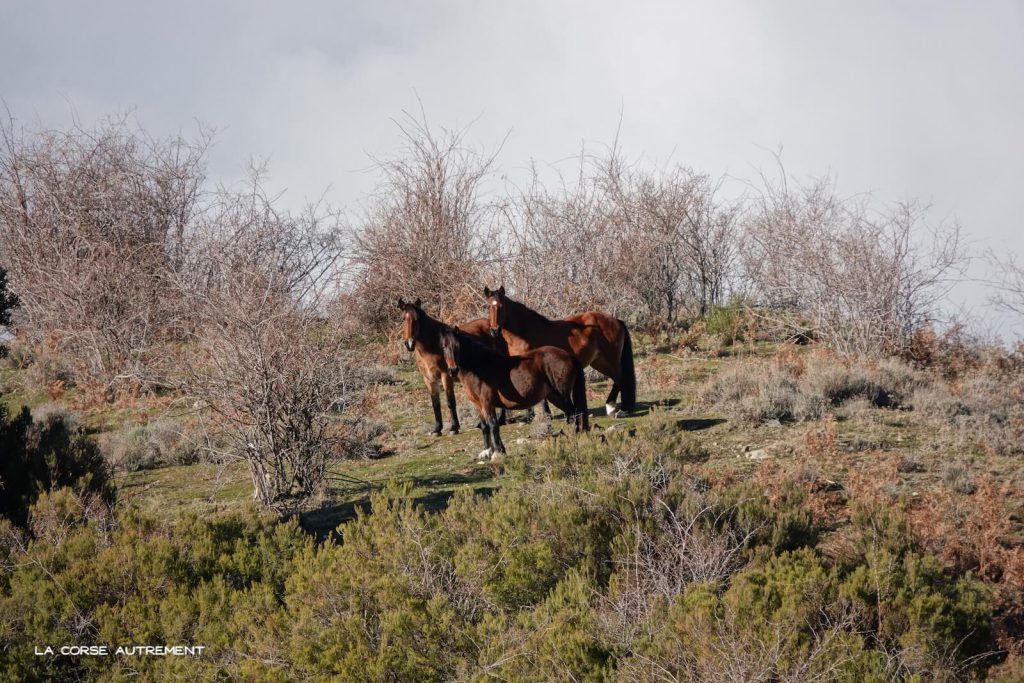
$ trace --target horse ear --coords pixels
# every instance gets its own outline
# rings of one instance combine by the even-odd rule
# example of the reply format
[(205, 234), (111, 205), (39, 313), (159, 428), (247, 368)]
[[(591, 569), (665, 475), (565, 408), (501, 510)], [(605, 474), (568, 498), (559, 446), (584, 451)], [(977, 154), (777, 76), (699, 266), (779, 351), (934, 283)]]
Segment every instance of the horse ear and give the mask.
[(415, 302), (414, 305), (414, 306), (418, 308), (421, 307), (421, 303), (422, 303), (421, 299), (418, 297)]
[(402, 297), (399, 297), (397, 301), (397, 306), (400, 310), (405, 308), (405, 303)]
[(505, 293), (505, 289), (503, 285), (501, 285), (497, 291), (498, 296), (500, 297), (504, 297)]
[(486, 285), (484, 288), (484, 295), (489, 298), (491, 295), (491, 291)]

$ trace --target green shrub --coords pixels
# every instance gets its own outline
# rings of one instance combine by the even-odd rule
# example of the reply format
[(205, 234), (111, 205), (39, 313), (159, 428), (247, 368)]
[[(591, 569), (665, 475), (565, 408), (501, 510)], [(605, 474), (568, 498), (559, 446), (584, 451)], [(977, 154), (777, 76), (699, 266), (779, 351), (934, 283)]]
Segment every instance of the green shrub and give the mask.
[(743, 341), (745, 330), (748, 324), (747, 315), (747, 303), (741, 298), (735, 297), (724, 305), (716, 305), (712, 306), (704, 319), (704, 330), (709, 334), (719, 336), (726, 347), (737, 341)]
[(35, 421), (27, 408), (23, 408), (17, 417), (9, 421), (6, 406), (0, 402), (0, 481), (3, 491), (0, 513), (22, 528), (28, 523), (30, 507), (42, 493), (65, 487), (72, 487), (77, 493), (96, 495), (104, 502), (113, 503), (114, 491), (109, 471), (96, 444), (70, 416), (60, 411), (41, 411)]

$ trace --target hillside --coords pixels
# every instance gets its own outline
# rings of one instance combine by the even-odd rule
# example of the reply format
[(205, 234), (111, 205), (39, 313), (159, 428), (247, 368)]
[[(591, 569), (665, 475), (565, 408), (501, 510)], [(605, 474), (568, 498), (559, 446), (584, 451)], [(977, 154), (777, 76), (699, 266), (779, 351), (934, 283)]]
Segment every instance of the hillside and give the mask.
[[(335, 552), (356, 553), (400, 585), (413, 579), (400, 566), (408, 529), (431, 529), (433, 561), (454, 561), (453, 588), (411, 588), (413, 596), (445, 595), (460, 634), (477, 644), (440, 642), (399, 648), (452, 648), (454, 660), (389, 661), (381, 641), (359, 656), (366, 667), (380, 667), (367, 677), (479, 677), (471, 672), (489, 656), (511, 676), (536, 677), (543, 670), (657, 679), (660, 666), (681, 675), (688, 667), (753, 667), (759, 664), (711, 654), (726, 643), (767, 643), (765, 634), (746, 632), (733, 621), (732, 594), (751, 571), (797, 562), (786, 571), (825, 571), (833, 583), (817, 605), (770, 607), (785, 627), (772, 647), (792, 652), (763, 653), (778, 675), (824, 670), (828, 679), (863, 680), (851, 672), (923, 673), (927, 679), (965, 678), (990, 669), (1020, 646), (1024, 596), (1024, 468), (1021, 468), (1020, 376), (979, 367), (951, 381), (900, 362), (845, 362), (819, 348), (752, 342), (698, 350), (669, 350), (644, 337), (636, 344), (641, 403), (636, 415), (616, 420), (603, 414), (604, 381), (590, 382), (593, 432), (577, 437), (558, 422), (504, 427), (507, 458), (482, 464), (474, 459), (481, 444), (479, 432), (466, 428), (461, 435), (425, 434), (430, 404), (408, 356), (385, 355), (395, 362), (369, 393), (367, 458), (330, 463), (328, 489), (299, 515), (300, 526), (329, 545), (316, 554), (325, 563)], [(116, 471), (119, 516), (141, 515), (153, 528), (193, 529), (198, 519), (211, 528), (252, 517), (251, 482), (244, 462), (200, 463)], [(689, 654), (646, 641), (633, 629), (656, 624), (694, 634), (652, 602), (639, 613), (600, 605), (615, 598), (630, 574), (621, 563), (635, 514), (639, 530), (654, 522), (646, 556), (641, 544), (630, 557), (645, 557), (650, 567), (632, 567), (638, 581), (646, 572), (698, 571), (693, 561), (721, 563), (699, 575), (722, 589), (719, 640)], [(895, 555), (935, 559), (936, 566), (918, 577), (888, 568), (889, 581), (924, 581), (915, 591), (938, 590), (936, 608), (898, 606), (897, 590), (888, 609), (906, 621), (888, 636), (888, 664), (832, 640), (866, 626), (881, 639), (882, 616), (864, 615), (832, 595), (873, 563), (881, 547)], [(204, 671), (214, 661), (218, 666), (238, 667), (241, 660), (257, 677), (320, 666), (344, 676), (349, 647), (337, 642), (328, 661), (286, 651), (274, 656), (292, 664), (258, 664), (246, 647), (210, 644), (212, 657), (183, 664), (152, 659), (149, 671)], [(80, 406), (73, 389), (59, 397), (101, 444), (116, 444), (128, 427), (183, 419), (160, 402), (140, 399), (135, 404)], [(520, 646), (533, 653), (514, 666), (472, 613), (506, 615), (526, 639)], [(4, 402), (50, 411), (25, 370), (3, 370)], [(451, 527), (462, 515), (512, 515), (494, 519), (468, 535), (463, 548), (445, 546), (432, 519)], [(489, 578), (478, 588), (456, 587), (471, 579), (459, 559), (480, 532), (491, 538), (481, 567)], [(531, 629), (551, 628), (531, 621), (569, 618), (582, 642), (542, 645)], [(589, 618), (541, 616), (575, 591), (597, 591)], [(662, 504), (672, 524), (689, 509), (700, 529), (693, 538), (657, 521)], [(526, 578), (508, 575), (515, 563), (541, 583), (514, 599), (502, 593)], [(703, 583), (682, 581), (675, 589), (650, 584), (648, 597), (692, 594)], [(295, 586), (253, 571), (291, 609)], [(312, 548), (302, 551), (276, 572), (309, 572)], [(587, 551), (554, 529), (556, 524), (579, 525)], [(504, 510), (536, 495), (538, 518)], [(481, 601), (469, 614), (452, 601), (466, 589)], [(134, 629), (119, 616), (96, 617), (122, 635)], [(402, 519), (400, 538), (384, 541), (386, 520)], [(813, 627), (801, 609), (822, 609), (832, 616)], [(333, 589), (343, 601), (372, 586)], [(396, 619), (407, 608), (373, 603)], [(612, 516), (592, 529), (581, 515)], [(197, 642), (209, 637), (188, 627), (181, 637)], [(460, 395), (463, 423), (472, 424), (468, 402)], [(910, 645), (912, 638), (934, 639), (924, 650)], [(554, 490), (564, 491), (562, 502), (542, 502)], [(810, 650), (795, 645), (810, 634)], [(359, 509), (375, 514), (353, 522)], [(998, 387), (1004, 396), (978, 394)], [(608, 619), (627, 619), (614, 629)]]

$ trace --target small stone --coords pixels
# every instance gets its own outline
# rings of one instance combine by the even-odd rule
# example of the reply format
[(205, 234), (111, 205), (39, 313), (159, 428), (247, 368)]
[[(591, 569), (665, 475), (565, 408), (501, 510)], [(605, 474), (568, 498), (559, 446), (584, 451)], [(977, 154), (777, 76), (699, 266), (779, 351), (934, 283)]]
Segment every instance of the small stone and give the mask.
[(757, 449), (747, 453), (747, 458), (751, 460), (758, 461), (769, 459), (772, 456), (764, 449)]

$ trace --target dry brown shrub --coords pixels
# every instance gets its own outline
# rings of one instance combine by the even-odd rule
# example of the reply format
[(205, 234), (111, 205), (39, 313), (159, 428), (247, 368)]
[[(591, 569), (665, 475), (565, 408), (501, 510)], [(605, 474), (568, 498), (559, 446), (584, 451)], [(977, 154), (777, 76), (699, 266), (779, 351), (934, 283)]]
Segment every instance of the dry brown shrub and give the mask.
[(987, 474), (978, 478), (975, 492), (970, 496), (959, 495), (947, 490), (937, 491), (923, 497), (920, 503), (909, 510), (912, 526), (924, 546), (948, 563), (964, 570), (974, 569), (983, 577), (995, 583), (1001, 582), (1018, 590), (1024, 590), (1024, 548), (1012, 542), (1012, 536), (1017, 533), (1006, 506), (1008, 500), (1013, 500), (1016, 493), (1011, 482), (997, 483), (991, 475)]
[(804, 434), (804, 448), (811, 457), (819, 457), (832, 458), (838, 455), (838, 439), (835, 416), (831, 414), (826, 414)]
[(772, 359), (772, 367), (776, 370), (785, 374), (798, 378), (803, 376), (807, 368), (806, 354), (795, 344), (787, 343), (781, 346)]

